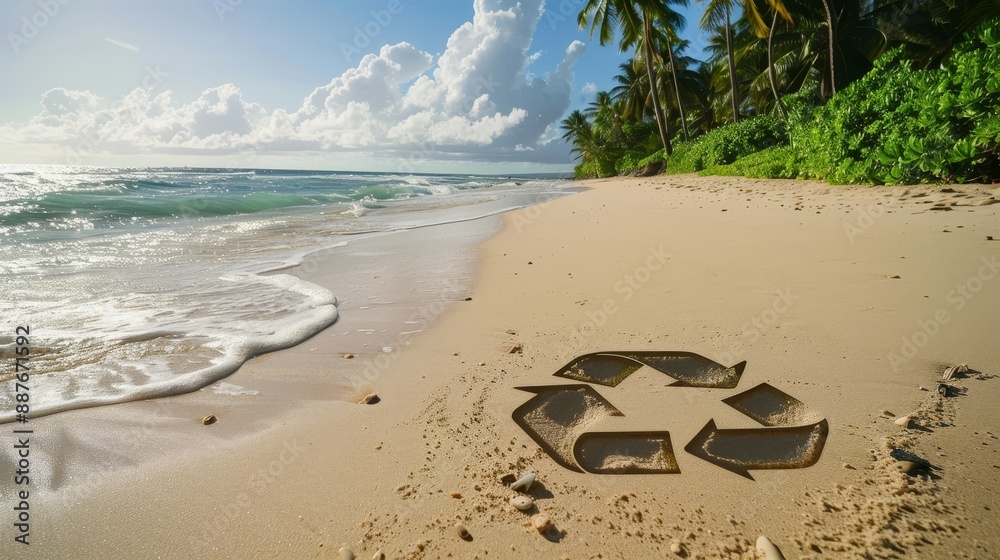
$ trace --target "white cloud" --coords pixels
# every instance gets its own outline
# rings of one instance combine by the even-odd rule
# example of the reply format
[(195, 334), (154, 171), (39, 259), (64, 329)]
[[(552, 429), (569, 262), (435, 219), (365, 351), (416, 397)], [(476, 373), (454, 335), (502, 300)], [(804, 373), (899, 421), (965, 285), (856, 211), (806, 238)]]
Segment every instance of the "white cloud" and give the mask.
[(580, 90), (582, 95), (588, 100), (594, 97), (598, 90), (596, 84), (591, 82), (587, 82)]
[[(381, 152), (398, 155), (418, 151), (426, 158), (464, 158), (492, 160), (569, 161), (564, 146), (552, 142), (553, 126), (568, 108), (573, 89), (573, 66), (584, 52), (584, 44), (574, 40), (557, 67), (540, 78), (528, 74), (528, 67), (537, 61), (540, 53), (530, 54), (531, 41), (543, 12), (543, 0), (474, 0), (475, 16), (452, 34), (443, 53), (436, 57), (405, 42), (382, 47), (377, 54), (368, 54), (354, 67), (306, 95), (301, 106), (293, 111), (278, 109), (271, 111), (245, 99), (236, 84), (226, 84), (205, 90), (196, 100), (179, 105), (169, 92), (156, 94), (140, 87), (114, 103), (87, 92), (55, 88), (42, 95), (42, 111), (22, 126), (10, 124), (0, 127), (18, 143), (60, 144), (72, 148), (83, 143), (90, 152), (166, 153), (178, 151), (222, 154), (251, 147), (261, 153), (308, 150)], [(107, 38), (110, 43), (126, 48), (125, 44)]]

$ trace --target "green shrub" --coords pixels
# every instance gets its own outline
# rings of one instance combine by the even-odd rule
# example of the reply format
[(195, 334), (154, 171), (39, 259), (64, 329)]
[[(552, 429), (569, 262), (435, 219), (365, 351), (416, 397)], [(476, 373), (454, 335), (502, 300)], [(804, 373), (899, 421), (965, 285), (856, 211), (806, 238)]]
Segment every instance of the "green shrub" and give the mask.
[(913, 73), (901, 47), (882, 55), (875, 63), (873, 70), (841, 91), (824, 105), (813, 111), (798, 111), (791, 114), (791, 142), (802, 161), (801, 177), (823, 179), (836, 184), (874, 182), (878, 174), (875, 150), (881, 146), (888, 134), (906, 133), (912, 113), (910, 106), (913, 90), (911, 83)]
[(776, 146), (743, 157), (730, 164), (726, 165), (708, 167), (698, 174), (703, 175), (742, 176), (753, 178), (798, 178), (798, 169), (801, 163), (794, 148), (790, 146)]
[(628, 150), (615, 162), (615, 170), (620, 175), (625, 175), (633, 173), (641, 169), (640, 162), (643, 158), (643, 154), (632, 150)]
[(689, 142), (681, 142), (677, 144), (672, 155), (667, 158), (667, 173), (687, 173), (699, 171), (711, 167), (729, 164), (742, 157), (775, 146), (788, 144), (788, 135), (785, 122), (777, 117), (767, 116), (759, 116), (715, 129), (701, 137)]
[(1000, 77), (1000, 21), (986, 22), (957, 46), (939, 69), (913, 70), (902, 46), (885, 53), (876, 61), (872, 71), (840, 92), (821, 108), (790, 111), (790, 137), (799, 162), (799, 177), (823, 179), (835, 184), (853, 183), (904, 184), (923, 182), (942, 182), (991, 181), (1000, 178), (1000, 165), (997, 158), (1000, 153)]
[(596, 178), (598, 175), (596, 162), (592, 161), (587, 161), (579, 164), (574, 167), (574, 175), (575, 179), (580, 180)]
[(1000, 21), (985, 22), (958, 45), (946, 60), (942, 69), (915, 72), (912, 79), (913, 94), (905, 113), (912, 121), (906, 134), (888, 134), (875, 152), (879, 165), (876, 171), (877, 179), (886, 183), (995, 181), (1000, 177), (1000, 69)]
[(585, 179), (613, 177), (617, 175), (614, 159), (602, 158), (597, 160), (588, 160), (574, 167), (574, 175), (576, 179)]

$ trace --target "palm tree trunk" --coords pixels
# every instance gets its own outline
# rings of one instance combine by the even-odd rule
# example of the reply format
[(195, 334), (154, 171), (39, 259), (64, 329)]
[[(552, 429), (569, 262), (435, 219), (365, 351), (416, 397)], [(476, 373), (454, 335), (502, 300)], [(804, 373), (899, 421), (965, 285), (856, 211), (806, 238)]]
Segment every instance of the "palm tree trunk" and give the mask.
[(644, 15), (644, 36), (642, 40), (645, 52), (646, 63), (646, 67), (654, 111), (654, 113), (665, 152), (668, 156), (672, 154), (672, 147), (670, 141), (662, 108), (657, 90), (655, 77), (653, 69), (654, 61), (652, 45), (652, 28), (651, 21), (648, 16)]
[(826, 12), (828, 28), (828, 53), (830, 69), (830, 86), (831, 96), (837, 94), (835, 80), (835, 31), (836, 23), (834, 19), (834, 15), (831, 10), (829, 0), (823, 0), (824, 7)]
[(730, 18), (729, 8), (727, 3), (726, 8), (726, 36), (728, 56), (728, 61), (731, 85), (733, 122), (738, 122), (739, 118), (739, 98), (738, 87), (735, 70), (735, 62), (732, 37), (732, 30)]
[(673, 50), (672, 44), (668, 38), (667, 43), (670, 59), (671, 72), (673, 79), (675, 93), (681, 120), (683, 137), (685, 141), (689, 141), (689, 135), (686, 120), (685, 111), (680, 92), (676, 61)]
[(768, 75), (772, 91), (775, 97), (777, 109), (782, 118), (787, 121), (788, 119), (787, 115), (777, 88), (773, 55), (773, 41), (775, 32), (775, 28), (778, 20), (778, 14), (775, 9), (771, 27), (769, 32), (768, 43)]

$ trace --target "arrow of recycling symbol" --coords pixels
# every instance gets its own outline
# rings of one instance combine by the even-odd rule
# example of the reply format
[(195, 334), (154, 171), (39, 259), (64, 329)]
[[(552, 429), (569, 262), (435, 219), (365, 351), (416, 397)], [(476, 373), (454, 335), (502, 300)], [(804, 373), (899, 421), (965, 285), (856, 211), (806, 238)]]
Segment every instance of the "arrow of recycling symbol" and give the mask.
[[(536, 395), (513, 411), (513, 420), (560, 465), (573, 471), (600, 474), (664, 474), (680, 472), (672, 447), (669, 432), (589, 432), (588, 428), (603, 417), (624, 415), (588, 384), (517, 387)], [(817, 421), (803, 403), (765, 383), (723, 401), (767, 428), (719, 429), (712, 419), (684, 448), (689, 453), (752, 480), (748, 470), (805, 468), (818, 461), (830, 428), (825, 419)], [(614, 387), (645, 364), (675, 379), (673, 386), (712, 388), (736, 388), (747, 362), (727, 367), (696, 354), (685, 352), (627, 352), (596, 352), (580, 356), (556, 372), (556, 376)]]

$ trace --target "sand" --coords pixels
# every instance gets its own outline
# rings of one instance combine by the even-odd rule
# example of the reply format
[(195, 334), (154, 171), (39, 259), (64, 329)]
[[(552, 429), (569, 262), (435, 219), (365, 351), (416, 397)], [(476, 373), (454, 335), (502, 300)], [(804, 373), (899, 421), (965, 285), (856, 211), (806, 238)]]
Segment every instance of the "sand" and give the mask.
[[(111, 445), (143, 414), (156, 419), (146, 436), (155, 443), (158, 426), (187, 425), (172, 456), (119, 469), (110, 477), (53, 483), (60, 500), (42, 501), (27, 558), (336, 558), (344, 545), (365, 559), (380, 550), (389, 558), (754, 558), (758, 536), (766, 535), (789, 558), (990, 558), (1000, 547), (1000, 427), (994, 406), (1000, 393), (1000, 346), (995, 342), (1000, 313), (1000, 240), (998, 193), (991, 186), (882, 188), (836, 187), (818, 183), (675, 176), (588, 182), (588, 191), (503, 215), (504, 230), (480, 245), (475, 280), (385, 367), (363, 373), (371, 349), (338, 347), (322, 337), (250, 362), (225, 383), (260, 391), (223, 411), (196, 394), (77, 415), (96, 434), (88, 453), (128, 463)], [(582, 406), (533, 412), (561, 455), (571, 453), (566, 439), (584, 432), (669, 432), (669, 438), (597, 438), (582, 460), (590, 469), (677, 466), (679, 474), (593, 474), (559, 465), (511, 416), (534, 395), (516, 388), (584, 383), (552, 375), (584, 353), (626, 350), (692, 352), (727, 367), (747, 361), (736, 388), (670, 386), (677, 380), (645, 365), (614, 386), (588, 384), (598, 397), (570, 399)], [(729, 442), (711, 448), (750, 468), (748, 478), (684, 450), (713, 421), (720, 430), (784, 429), (823, 421), (830, 431), (811, 467), (799, 448), (781, 455), (779, 438), (758, 448)], [(533, 510), (516, 511), (502, 477), (537, 472)], [(901, 473), (888, 452), (903, 447), (934, 465), (923, 477)], [(266, 378), (278, 371), (310, 378), (316, 393), (307, 401)], [(945, 368), (963, 362), (976, 372), (952, 381), (954, 397), (935, 392)], [(766, 383), (775, 389), (735, 399), (772, 428), (723, 401)], [(282, 414), (249, 415), (258, 399), (286, 405)], [(355, 377), (334, 391), (320, 374), (342, 370)], [(530, 523), (540, 512), (554, 525), (541, 535)], [(913, 413), (914, 428), (904, 429), (893, 420)], [(381, 398), (375, 405), (357, 404), (370, 391)], [(211, 427), (199, 424), (207, 413), (220, 417)], [(471, 539), (458, 538), (456, 522), (468, 529)], [(322, 267), (305, 275), (322, 284)], [(607, 413), (601, 398), (622, 415)]]

